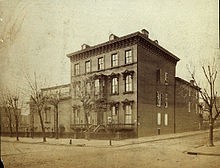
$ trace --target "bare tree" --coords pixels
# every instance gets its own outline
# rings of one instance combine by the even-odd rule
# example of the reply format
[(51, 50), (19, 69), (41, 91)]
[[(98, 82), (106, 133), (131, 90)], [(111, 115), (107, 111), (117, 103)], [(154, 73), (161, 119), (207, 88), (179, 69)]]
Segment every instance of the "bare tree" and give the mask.
[(19, 97), (19, 93), (18, 90), (12, 92), (12, 88), (9, 92), (9, 89), (5, 89), (4, 92), (3, 94), (2, 92), (2, 99), (6, 114), (9, 120), (10, 133), (12, 136), (12, 127), (13, 121), (15, 122), (16, 138), (17, 141), (19, 141), (19, 125), (21, 113), (22, 103)]
[(19, 96), (17, 95), (8, 95), (8, 103), (13, 112), (13, 115), (15, 120), (16, 136), (17, 141), (19, 141), (19, 124), (21, 112), (21, 109), (18, 108), (19, 98)]
[[(220, 113), (219, 109), (217, 108), (217, 104), (216, 100), (217, 96), (217, 92), (215, 90), (217, 74), (217, 69), (214, 63), (212, 66), (208, 65), (209, 66), (202, 66), (202, 70), (205, 77), (204, 83), (205, 82), (207, 82), (208, 86), (208, 88), (203, 87), (205, 88), (200, 89), (200, 93), (202, 98), (205, 103), (209, 113), (209, 135), (208, 146), (214, 146), (213, 139), (213, 134), (214, 124)], [(195, 85), (199, 87), (198, 85), (199, 85), (196, 79), (195, 75), (195, 71), (193, 72), (190, 71), (191, 76), (195, 83)]]
[(92, 93), (92, 86), (93, 86), (91, 78), (90, 78), (80, 81), (76, 81), (75, 84), (75, 94), (78, 99), (79, 99), (82, 104), (83, 109), (84, 113), (86, 128), (89, 129), (89, 119), (90, 111), (92, 110), (92, 106), (94, 102), (93, 94)]
[(56, 139), (60, 138), (59, 137), (59, 130), (58, 125), (59, 117), (58, 110), (58, 106), (61, 100), (61, 92), (59, 91), (57, 92), (55, 93), (57, 94), (54, 94), (46, 95), (48, 103), (54, 106), (55, 113), (56, 115), (56, 120), (55, 118), (56, 123), (55, 126), (56, 126), (55, 130), (56, 134)]
[(34, 74), (34, 81), (31, 80), (30, 76), (26, 74), (26, 76), (25, 76), (28, 83), (28, 85), (30, 89), (30, 93), (31, 101), (30, 103), (36, 110), (39, 116), (42, 132), (43, 140), (43, 142), (46, 142), (46, 138), (45, 129), (44, 123), (42, 115), (43, 108), (44, 108), (47, 102), (47, 96), (43, 95), (40, 89), (39, 85), (39, 81), (37, 81), (36, 74), (35, 72)]
[(1, 95), (1, 104), (3, 111), (4, 109), (4, 114), (5, 112), (7, 119), (8, 117), (8, 122), (10, 134), (10, 136), (11, 138), (13, 134), (12, 123), (12, 115), (13, 117), (11, 109), (7, 100), (6, 94), (2, 92)]

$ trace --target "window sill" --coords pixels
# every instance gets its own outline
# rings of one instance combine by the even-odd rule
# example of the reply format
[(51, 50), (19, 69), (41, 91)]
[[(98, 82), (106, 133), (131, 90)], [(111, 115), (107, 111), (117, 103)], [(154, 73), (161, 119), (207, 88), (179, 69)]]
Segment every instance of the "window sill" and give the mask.
[(112, 93), (109, 95), (114, 96), (119, 95), (119, 93)]
[(126, 91), (128, 92), (123, 92), (123, 94), (133, 94), (135, 92), (131, 91)]

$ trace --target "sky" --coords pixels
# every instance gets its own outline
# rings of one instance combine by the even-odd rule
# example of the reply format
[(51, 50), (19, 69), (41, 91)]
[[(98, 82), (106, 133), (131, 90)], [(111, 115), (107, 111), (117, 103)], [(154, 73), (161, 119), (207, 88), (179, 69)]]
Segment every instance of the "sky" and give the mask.
[[(117, 0), (119, 1), (111, 0), (60, 0), (40, 0), (36, 1), (24, 0), (0, 0), (0, 67), (1, 71), (0, 78), (0, 86), (6, 86), (15, 87), (25, 84), (24, 73), (28, 73), (32, 77), (35, 71), (40, 78), (46, 80), (48, 86), (66, 84), (70, 82), (70, 64), (66, 54), (79, 50), (83, 43), (94, 45), (108, 41), (108, 36), (112, 33), (120, 37), (135, 32), (139, 31), (144, 28), (150, 32), (149, 37), (153, 40), (157, 39), (160, 45), (168, 50), (180, 58), (180, 60), (177, 65), (176, 75), (186, 80), (190, 80), (190, 75), (186, 67), (195, 68), (198, 79), (201, 83), (204, 81), (201, 65), (209, 63), (215, 58), (217, 66), (220, 66), (219, 49), (219, 9), (218, 0), (156, 0)], [(220, 93), (220, 74), (219, 72), (217, 82), (219, 85), (217, 87)]]

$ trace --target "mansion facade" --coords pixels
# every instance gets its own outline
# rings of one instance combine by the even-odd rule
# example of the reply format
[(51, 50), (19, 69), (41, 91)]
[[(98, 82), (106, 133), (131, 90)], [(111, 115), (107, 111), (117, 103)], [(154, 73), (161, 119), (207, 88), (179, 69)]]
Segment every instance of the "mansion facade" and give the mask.
[[(78, 134), (89, 127), (90, 131), (95, 134), (112, 132), (116, 133), (129, 135), (129, 137), (138, 137), (195, 130), (198, 129), (199, 99), (199, 88), (193, 85), (193, 81), (188, 82), (180, 78), (176, 77), (176, 64), (181, 59), (159, 45), (157, 40), (150, 40), (148, 31), (144, 30), (121, 37), (111, 34), (108, 41), (94, 46), (83, 44), (81, 50), (71, 53), (67, 55), (71, 63), (71, 81), (69, 85), (66, 85), (69, 94), (68, 98), (61, 101), (62, 105), (59, 106), (59, 125), (63, 125), (65, 132), (69, 134)], [(48, 130), (55, 127), (52, 125), (56, 122), (54, 118), (50, 125), (48, 123)], [(34, 127), (39, 127), (36, 123), (40, 123), (35, 121)], [(53, 115), (52, 111), (48, 109), (51, 115)], [(53, 90), (53, 87), (46, 89)]]

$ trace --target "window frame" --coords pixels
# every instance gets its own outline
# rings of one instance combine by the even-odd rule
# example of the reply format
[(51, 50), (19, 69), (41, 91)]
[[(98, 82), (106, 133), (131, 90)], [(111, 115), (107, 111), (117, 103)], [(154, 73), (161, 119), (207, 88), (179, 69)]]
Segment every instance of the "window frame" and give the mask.
[[(129, 50), (125, 50), (125, 64), (129, 64), (133, 63), (133, 54), (132, 49), (127, 49)], [(127, 56), (127, 53), (131, 53), (129, 54)]]
[[(94, 82), (94, 93), (95, 95), (99, 95), (101, 91), (100, 88), (101, 87), (100, 84), (100, 79), (96, 79)], [(97, 82), (96, 83), (96, 81), (97, 81)], [(99, 85), (96, 85), (97, 84)]]
[[(98, 60), (98, 70), (104, 70), (105, 66), (104, 68), (104, 57), (99, 57)], [(100, 60), (101, 60), (101, 61), (100, 62)]]
[[(111, 55), (111, 67), (115, 67), (119, 66), (119, 64), (118, 53), (114, 53), (112, 54)], [(114, 56), (115, 56), (115, 57), (114, 58)]]
[(117, 77), (113, 77), (111, 80), (111, 94), (114, 95), (119, 94), (119, 78)]
[(127, 74), (129, 75), (126, 75), (125, 80), (125, 93), (132, 92), (133, 92), (133, 76), (131, 74)]
[(167, 126), (168, 126), (169, 122), (169, 117), (167, 113), (165, 113), (164, 116), (164, 125)]
[(74, 75), (79, 75), (80, 73), (80, 68), (79, 63), (75, 63), (77, 64), (74, 64)]
[(165, 85), (168, 85), (168, 72), (165, 72), (164, 75), (164, 81)]
[(161, 120), (162, 122), (161, 117), (161, 113), (159, 111), (157, 114), (157, 125), (160, 126), (161, 124)]
[[(87, 60), (86, 62), (85, 60), (85, 73), (90, 73), (91, 71), (91, 60)], [(89, 65), (89, 67), (86, 66)], [(89, 64), (88, 65), (88, 63), (89, 63)]]
[[(125, 111), (124, 109), (125, 113), (124, 111), (125, 116), (125, 120), (124, 123), (127, 124), (132, 124), (132, 118), (133, 112), (132, 105), (130, 104), (126, 104), (124, 107)], [(128, 109), (130, 110), (127, 110)], [(128, 122), (129, 121), (131, 122)]]
[(164, 107), (167, 108), (168, 108), (168, 93), (165, 93), (165, 99), (164, 97), (165, 101)]

